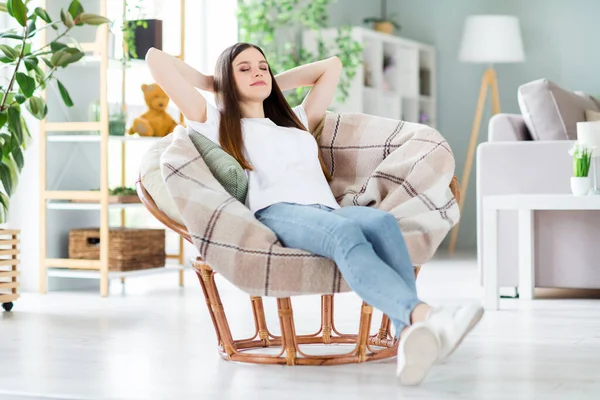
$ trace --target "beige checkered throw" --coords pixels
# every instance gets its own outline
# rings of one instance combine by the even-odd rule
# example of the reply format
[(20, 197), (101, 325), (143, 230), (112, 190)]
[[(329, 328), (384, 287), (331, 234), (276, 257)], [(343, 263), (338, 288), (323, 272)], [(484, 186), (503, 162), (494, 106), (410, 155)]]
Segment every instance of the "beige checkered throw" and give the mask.
[[(421, 265), (430, 259), (446, 235), (459, 219), (458, 205), (449, 188), (455, 167), (453, 155), (447, 141), (435, 130), (423, 125), (362, 114), (340, 114), (328, 113), (321, 128), (315, 133), (326, 165), (333, 178), (329, 185), (341, 206), (357, 205), (375, 207), (392, 213), (396, 218), (402, 231), (414, 265)], [(251, 211), (227, 193), (213, 176), (191, 142), (185, 129), (179, 126), (173, 134), (173, 140), (160, 159), (163, 179), (202, 258), (216, 271), (249, 295), (283, 297), (304, 294), (326, 294), (350, 290), (333, 262), (329, 259), (297, 249), (283, 247), (273, 232), (256, 220)]]

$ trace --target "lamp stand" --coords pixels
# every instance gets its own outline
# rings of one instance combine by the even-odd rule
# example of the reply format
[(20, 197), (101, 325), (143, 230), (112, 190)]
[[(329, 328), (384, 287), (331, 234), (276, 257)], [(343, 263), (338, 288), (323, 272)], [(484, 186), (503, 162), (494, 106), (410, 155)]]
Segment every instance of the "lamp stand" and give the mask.
[[(500, 104), (496, 72), (493, 67), (489, 67), (484, 73), (482, 78), (479, 96), (468, 149), (465, 165), (461, 182), (459, 208), (462, 212), (466, 196), (473, 160), (478, 140), (478, 135), (480, 128), (482, 116), (487, 96), (488, 87), (491, 87), (492, 115), (500, 113)], [(457, 224), (452, 231), (449, 246), (449, 251), (452, 255), (455, 249), (458, 236), (459, 224)]]

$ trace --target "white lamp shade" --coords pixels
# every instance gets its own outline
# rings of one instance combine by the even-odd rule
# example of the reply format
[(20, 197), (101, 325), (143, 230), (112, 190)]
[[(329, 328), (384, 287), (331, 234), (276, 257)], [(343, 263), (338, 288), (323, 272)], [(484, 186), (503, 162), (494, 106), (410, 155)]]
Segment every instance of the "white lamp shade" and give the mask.
[(475, 15), (467, 17), (464, 26), (463, 34), (459, 58), (461, 62), (484, 63), (509, 63), (522, 62), (525, 58), (520, 27), (518, 19), (514, 16), (500, 15)]
[(595, 157), (600, 155), (600, 121), (590, 121), (586, 122), (577, 122), (577, 141), (582, 144), (589, 146), (596, 146), (592, 154)]

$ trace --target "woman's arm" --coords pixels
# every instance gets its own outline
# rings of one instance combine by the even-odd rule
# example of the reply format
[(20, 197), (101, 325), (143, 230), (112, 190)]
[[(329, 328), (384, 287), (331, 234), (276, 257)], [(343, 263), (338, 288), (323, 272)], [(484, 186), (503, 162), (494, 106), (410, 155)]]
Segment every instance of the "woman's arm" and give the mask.
[(304, 100), (302, 105), (306, 112), (308, 119), (309, 126), (307, 128), (311, 131), (315, 128), (323, 117), (333, 98), (342, 70), (342, 64), (338, 57), (336, 56), (330, 58), (312, 63), (296, 67), (277, 75), (276, 80), (282, 91), (299, 87), (312, 86), (312, 88)]
[(152, 48), (147, 52), (145, 59), (154, 79), (166, 93), (187, 119), (194, 121), (202, 122), (206, 122), (206, 100), (195, 88), (211, 92), (213, 91), (213, 77), (204, 75), (184, 62), (158, 49)]

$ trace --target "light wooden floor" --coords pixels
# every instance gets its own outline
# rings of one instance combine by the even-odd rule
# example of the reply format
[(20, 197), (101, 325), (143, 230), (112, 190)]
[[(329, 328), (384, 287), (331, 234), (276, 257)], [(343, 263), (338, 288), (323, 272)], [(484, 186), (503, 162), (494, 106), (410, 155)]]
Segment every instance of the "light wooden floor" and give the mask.
[[(194, 277), (190, 273), (184, 290), (177, 289), (175, 276), (146, 277), (128, 281), (124, 295), (118, 283), (111, 287), (112, 297), (102, 300), (94, 293), (51, 293), (45, 296), (26, 294), (16, 303), (13, 312), (0, 314), (0, 399), (330, 399), (497, 399), (600, 399), (600, 303), (596, 300), (547, 299), (530, 302), (508, 299), (501, 302), (503, 311), (486, 314), (480, 324), (451, 358), (435, 367), (420, 388), (399, 387), (394, 380), (395, 360), (378, 363), (332, 367), (288, 367), (245, 365), (226, 362), (217, 357), (214, 335), (201, 292)], [(474, 260), (457, 259), (452, 261), (436, 261), (424, 268), (418, 282), (422, 298), (434, 304), (462, 302), (480, 296)], [(339, 328), (352, 329), (356, 324), (358, 298), (344, 294), (336, 304)], [(230, 315), (250, 315), (248, 298), (229, 287), (224, 290), (225, 306)], [(314, 329), (318, 324), (313, 311), (318, 309), (318, 297), (297, 299), (293, 302), (303, 324)], [(251, 332), (251, 319), (230, 318), (231, 324), (243, 337)], [(272, 308), (267, 318), (277, 321)]]

